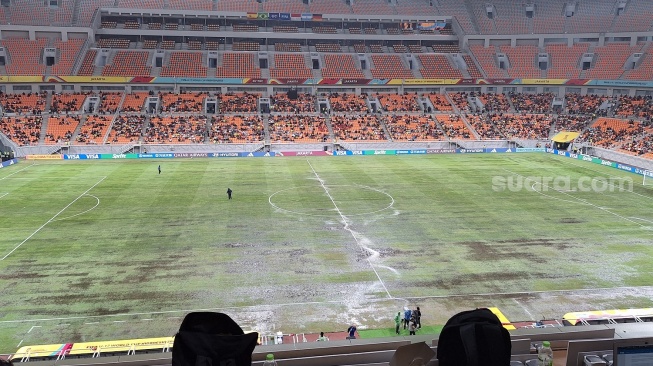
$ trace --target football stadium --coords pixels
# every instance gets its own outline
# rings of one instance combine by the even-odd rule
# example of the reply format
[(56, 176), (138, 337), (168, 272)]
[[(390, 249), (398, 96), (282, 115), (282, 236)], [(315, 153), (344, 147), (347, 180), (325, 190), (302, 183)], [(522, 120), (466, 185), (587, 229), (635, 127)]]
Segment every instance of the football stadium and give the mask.
[[(438, 338), (447, 320), (461, 311), (488, 307), (511, 337), (510, 366), (535, 366), (542, 341), (550, 341), (555, 365), (653, 365), (653, 157), (653, 1), (640, 0), (0, 0), (0, 359), (37, 365), (170, 365), (176, 334), (189, 312), (227, 313), (246, 334), (258, 333), (250, 364), (260, 365), (273, 352), (280, 365), (438, 365)], [(417, 351), (398, 351), (425, 344), (427, 353), (416, 363)], [(331, 341), (315, 342), (322, 331)], [(405, 325), (395, 325), (409, 311)]]

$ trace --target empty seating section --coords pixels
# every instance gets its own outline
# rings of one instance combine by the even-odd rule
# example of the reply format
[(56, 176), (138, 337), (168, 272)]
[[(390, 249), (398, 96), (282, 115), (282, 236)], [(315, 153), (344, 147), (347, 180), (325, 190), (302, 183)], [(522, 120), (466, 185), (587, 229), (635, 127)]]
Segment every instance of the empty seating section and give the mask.
[(370, 51), (373, 53), (384, 53), (383, 46), (380, 44), (370, 44)]
[(604, 46), (594, 47), (595, 59), (593, 67), (585, 72), (585, 78), (608, 79), (618, 79), (624, 72), (624, 65), (632, 53), (637, 52), (641, 49), (642, 45), (637, 45), (632, 47), (627, 43), (609, 43)]
[(413, 93), (408, 93), (404, 94), (377, 94), (375, 95), (381, 104), (384, 111), (391, 112), (416, 112), (420, 111), (420, 109), (417, 100), (417, 94)]
[(406, 53), (407, 51), (407, 49), (405, 45), (399, 44), (394, 44), (392, 48), (395, 53)]
[(488, 18), (486, 8), (486, 2), (479, 0), (468, 0), (468, 4), (472, 9), (474, 17), (479, 28), (479, 34), (497, 34), (497, 31), (494, 19)]
[(476, 139), (473, 135), (462, 119), (457, 115), (436, 115), (437, 120), (439, 121), (446, 136), (452, 139)]
[(170, 56), (170, 61), (168, 65), (161, 67), (160, 76), (165, 77), (184, 77), (205, 78), (207, 74), (207, 68), (202, 59), (202, 53), (192, 52), (172, 52)]
[(601, 105), (607, 98), (607, 97), (592, 95), (582, 95), (575, 93), (568, 93), (565, 97), (565, 106), (567, 110), (567, 113), (574, 114), (592, 114), (596, 113), (598, 109)]
[(255, 42), (234, 42), (232, 45), (232, 50), (235, 51), (259, 51), (260, 49), (260, 44)]
[(411, 70), (407, 69), (403, 64), (399, 55), (371, 55), (373, 66), (371, 69), (372, 76), (375, 78), (386, 79), (396, 78), (403, 79), (410, 79), (415, 78)]
[(58, 116), (56, 117), (49, 117), (44, 143), (47, 145), (58, 144), (70, 142), (74, 132), (81, 121), (78, 116)]
[(56, 94), (52, 95), (52, 99), (50, 107), (50, 113), (61, 113), (78, 112), (82, 109), (84, 102), (86, 98), (86, 94), (72, 93), (68, 93), (64, 94)]
[(310, 2), (309, 7), (309, 12), (319, 14), (348, 14), (352, 13), (351, 8), (342, 0), (315, 0)]
[(336, 28), (332, 26), (314, 26), (312, 29), (313, 34), (314, 33), (323, 34), (336, 34), (337, 32)]
[(640, 122), (631, 120), (626, 120), (614, 118), (600, 117), (595, 122), (595, 123), (582, 134), (582, 140), (589, 142), (596, 146), (600, 146), (606, 148), (614, 148), (625, 141), (628, 142), (641, 138), (647, 131)]
[(235, 24), (232, 26), (233, 30), (233, 31), (242, 32), (257, 32), (259, 31), (259, 27), (258, 25), (244, 24)]
[(93, 49), (87, 51), (81, 64), (78, 72), (77, 73), (78, 76), (89, 76), (93, 75), (94, 71), (94, 65), (95, 59), (97, 55), (97, 50)]
[(565, 4), (561, 1), (555, 0), (557, 1), (539, 1), (536, 6), (533, 19), (533, 32), (537, 34), (540, 33), (564, 33), (565, 29), (565, 17), (562, 12)]
[(51, 25), (50, 16), (50, 10), (43, 1), (35, 0), (13, 0), (11, 3), (11, 17), (10, 24), (44, 26)]
[(158, 42), (157, 40), (149, 39), (143, 41), (143, 49), (156, 49), (158, 44)]
[(402, 34), (400, 29), (398, 28), (393, 27), (391, 28), (387, 28), (386, 30), (387, 34), (392, 35), (398, 35)]
[(8, 75), (45, 75), (46, 68), (42, 61), (43, 51), (47, 44), (47, 39), (30, 40), (15, 38), (10, 39), (2, 40), (2, 44), (6, 49), (9, 55), (10, 63), (6, 65), (6, 70)]
[(474, 34), (478, 33), (471, 18), (469, 11), (467, 9), (467, 5), (462, 1), (442, 1), (437, 3), (437, 7), (439, 11), (439, 14), (444, 14), (455, 17), (461, 27), (465, 33), (470, 34)]
[[(273, 28), (273, 32), (284, 33), (296, 33), (299, 31), (298, 27), (294, 26), (274, 26)], [(267, 3), (268, 2), (264, 3), (267, 4)]]
[(308, 7), (300, 0), (269, 0), (263, 3), (263, 10), (266, 12), (275, 12), (298, 13), (307, 13)]
[(431, 46), (433, 52), (438, 53), (460, 53), (460, 50), (459, 45), (455, 44), (436, 44)]
[(301, 54), (274, 54), (275, 68), (270, 69), (270, 76), (273, 78), (313, 78), (312, 72), (306, 65), (307, 61), (306, 59), (307, 55)]
[(145, 117), (140, 115), (121, 115), (116, 118), (111, 127), (107, 143), (114, 144), (125, 144), (139, 141), (143, 134), (142, 133), (145, 121)]
[(507, 71), (510, 77), (529, 78), (540, 78), (542, 75), (542, 71), (537, 66), (537, 60), (538, 50), (536, 46), (525, 45), (516, 47), (504, 46), (500, 47), (501, 51), (507, 55), (510, 66)]
[(305, 143), (312, 142), (325, 142), (329, 140), (329, 133), (324, 116), (299, 115), (294, 114), (292, 115), (275, 115), (270, 117), (269, 124), (270, 142), (301, 142)]
[(75, 61), (77, 60), (81, 49), (84, 44), (85, 40), (81, 39), (70, 39), (65, 42), (59, 40), (55, 41), (54, 47), (58, 49), (59, 59), (52, 68), (52, 74), (57, 75), (72, 75)]
[(219, 42), (217, 41), (207, 41), (206, 44), (206, 49), (209, 50), (218, 50), (219, 48)]
[(445, 55), (431, 54), (421, 54), (417, 56), (423, 67), (419, 70), (423, 78), (462, 78), (463, 76), (460, 70), (454, 69), (448, 59)]
[(315, 47), (317, 52), (342, 52), (342, 49), (340, 45), (332, 43), (328, 43), (324, 44), (316, 44)]
[(441, 140), (445, 138), (443, 132), (438, 128), (432, 116), (398, 115), (384, 117), (385, 124), (393, 141), (418, 141)]
[(552, 102), (554, 97), (553, 93), (527, 94), (517, 94), (511, 93), (509, 95), (513, 104), (514, 108), (518, 111), (522, 112), (535, 113), (547, 113), (550, 111)]
[(586, 2), (580, 1), (576, 3), (576, 10), (573, 17), (566, 17), (566, 33), (572, 33), (595, 32), (593, 33), (605, 32), (607, 28), (609, 28), (615, 17), (613, 11), (615, 4), (614, 0), (594, 0), (590, 2)]
[(481, 67), (489, 78), (503, 78), (507, 76), (504, 70), (500, 69), (497, 64), (497, 61), (495, 57), (496, 51), (493, 46), (486, 48), (482, 45), (470, 45), (470, 49), (478, 61)]
[(421, 46), (420, 45), (416, 45), (412, 44), (410, 45), (408, 45), (409, 51), (412, 53), (422, 53), (423, 51)]
[(152, 30), (161, 30), (162, 28), (162, 27), (161, 23), (155, 22), (157, 23), (148, 23), (147, 28), (147, 29)]
[(274, 47), (275, 51), (280, 52), (301, 52), (301, 46), (300, 44), (290, 43), (275, 43)]
[(252, 12), (259, 12), (259, 3), (254, 0), (218, 0), (216, 4), (216, 11), (229, 11)]
[(129, 112), (138, 112), (142, 111), (146, 100), (148, 96), (148, 92), (141, 92), (139, 93), (134, 93), (126, 95), (122, 105), (122, 111)]
[(129, 48), (131, 42), (127, 39), (104, 38), (103, 38), (97, 40), (97, 46), (100, 48)]
[(44, 111), (46, 103), (46, 94), (44, 93), (10, 94), (0, 93), (0, 102), (2, 105), (4, 113), (8, 113), (27, 114), (31, 113), (35, 114), (39, 114)]
[(271, 112), (291, 112), (295, 113), (304, 112), (315, 112), (316, 108), (316, 98), (314, 95), (307, 93), (298, 93), (297, 99), (289, 99), (286, 93), (278, 93), (271, 96)]
[(395, 9), (385, 1), (369, 0), (355, 0), (352, 5), (352, 9), (353, 13), (358, 14), (364, 14), (387, 15), (396, 14)]
[(189, 10), (211, 11), (213, 8), (213, 1), (209, 0), (168, 0), (168, 8), (172, 9)]
[(445, 96), (441, 94), (429, 93), (428, 97), (432, 104), (435, 111), (451, 111), (454, 109), (453, 108)]
[(204, 101), (208, 95), (205, 93), (159, 93), (160, 101), (160, 108), (162, 112), (190, 112), (201, 113), (204, 108)]
[(147, 66), (150, 53), (145, 51), (118, 51), (114, 58), (112, 63), (105, 66), (102, 72), (102, 76), (149, 76), (151, 73), (151, 67)]
[(363, 32), (365, 33), (363, 34), (377, 34), (378, 32), (379, 31), (375, 28), (365, 28)]
[(102, 144), (113, 118), (111, 115), (91, 115), (93, 116), (88, 116), (76, 138), (77, 143), (90, 144)]
[(397, 1), (396, 7), (395, 7), (397, 14), (404, 15), (421, 16), (429, 14), (432, 15), (438, 15), (437, 9), (433, 6), (431, 6), (428, 0), (405, 0), (401, 1)]
[(525, 7), (520, 3), (516, 4), (513, 0), (493, 0), (492, 3), (495, 7), (496, 11), (496, 15), (494, 19), (496, 28), (498, 34), (513, 34), (517, 33), (522, 34), (526, 34), (530, 33), (528, 23), (525, 12)]
[(653, 25), (653, 2), (647, 1), (631, 1), (627, 3), (624, 13), (618, 16), (613, 24), (612, 31), (615, 32), (631, 32), (635, 31), (644, 32), (649, 31)]
[(354, 51), (357, 53), (367, 53), (367, 47), (363, 44), (355, 44), (354, 47)]
[(551, 128), (552, 118), (550, 115), (536, 114), (503, 114), (495, 121), (506, 138), (511, 139), (548, 139)]
[(633, 69), (625, 71), (624, 78), (630, 80), (651, 80), (653, 77), (653, 54), (649, 53), (644, 53), (641, 61), (637, 67)]
[(333, 93), (329, 95), (329, 99), (332, 112), (367, 112), (368, 110), (366, 99), (366, 95), (364, 94), (359, 95), (342, 93)]
[(123, 96), (123, 92), (104, 92), (100, 94), (101, 102), (98, 111), (101, 113), (115, 113), (118, 109)]
[(150, 123), (146, 130), (143, 140), (146, 143), (184, 144), (195, 143), (203, 143), (207, 131), (206, 120), (206, 116), (200, 115), (190, 115), (188, 116), (171, 116), (155, 117), (151, 118)]
[(211, 126), (209, 132), (209, 141), (213, 143), (238, 143), (259, 142), (264, 141), (265, 137), (263, 122), (260, 116), (223, 115), (218, 117), (212, 117)]
[(330, 119), (334, 134), (337, 140), (344, 141), (374, 141), (387, 140), (383, 129), (377, 116), (371, 115), (363, 116), (349, 115), (345, 116), (340, 115), (336, 116), (332, 116)]
[(250, 112), (256, 113), (258, 110), (257, 104), (260, 94), (254, 93), (228, 93), (220, 95), (220, 104), (219, 108), (221, 113), (239, 113)]
[(148, 9), (164, 9), (164, 0), (117, 0), (117, 7), (122, 8)]
[(467, 118), (471, 125), (481, 139), (505, 139), (505, 137), (499, 129), (497, 125), (497, 121), (502, 117), (495, 114), (475, 114), (473, 115), (468, 115)]
[(161, 49), (166, 49), (170, 50), (175, 49), (176, 45), (176, 42), (172, 40), (165, 40), (161, 42)]
[(73, 16), (74, 4), (73, 0), (60, 0), (57, 8), (50, 10), (51, 25), (56, 26), (69, 26), (72, 24)]
[(581, 69), (578, 66), (582, 55), (587, 52), (588, 47), (588, 43), (579, 43), (569, 47), (565, 44), (550, 44), (545, 46), (546, 51), (550, 57), (550, 63), (547, 74), (548, 78), (579, 78)]
[(483, 75), (470, 55), (465, 54), (464, 56), (463, 54), (463, 59), (465, 62), (467, 66), (467, 71), (472, 78), (483, 78)]
[(353, 56), (350, 54), (323, 54), (324, 65), (321, 70), (323, 78), (364, 78), (363, 72), (357, 68)]
[(38, 143), (42, 126), (42, 116), (29, 116), (27, 117), (3, 117), (0, 121), (0, 132), (4, 133), (9, 138), (20, 146), (24, 146), (37, 145)]
[(189, 40), (187, 43), (189, 51), (190, 50), (202, 50), (203, 46), (203, 43), (200, 41), (193, 40)]
[(256, 62), (255, 57), (256, 55), (252, 53), (241, 53), (225, 52), (223, 55), (223, 65), (216, 68), (216, 77), (254, 78), (261, 78), (261, 71)]

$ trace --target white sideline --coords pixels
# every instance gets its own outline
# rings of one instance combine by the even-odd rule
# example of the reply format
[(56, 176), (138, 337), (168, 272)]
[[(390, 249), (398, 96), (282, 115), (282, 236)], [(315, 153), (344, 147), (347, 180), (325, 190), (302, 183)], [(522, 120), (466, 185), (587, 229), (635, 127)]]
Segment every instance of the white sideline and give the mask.
[(48, 224), (52, 222), (62, 213), (69, 207), (85, 195), (91, 190), (103, 181), (108, 176), (104, 176), (104, 177), (80, 195), (67, 205), (51, 218), (47, 221), (20, 243), (13, 249), (3, 257), (0, 260), (1, 261), (5, 259), (25, 243), (41, 230)]
[(6, 193), (4, 193), (4, 194), (0, 196), (0, 198), (2, 198), (9, 194), (8, 192)]
[[(341, 211), (325, 185), (323, 180), (319, 176), (308, 159), (306, 160), (314, 174), (334, 206), (336, 210), (340, 216), (345, 229), (351, 234), (354, 239), (356, 243), (361, 249), (366, 250), (361, 244), (352, 229), (349, 228), (349, 224), (347, 219), (345, 215)], [(369, 258), (365, 258), (374, 272), (389, 298), (393, 298), (382, 279), (380, 277), (376, 269)]]
[(13, 176), (13, 175), (18, 173), (35, 165), (37, 164), (31, 164), (26, 167), (19, 170), (8, 175), (4, 177), (0, 178), (0, 180), (3, 180), (9, 177)]

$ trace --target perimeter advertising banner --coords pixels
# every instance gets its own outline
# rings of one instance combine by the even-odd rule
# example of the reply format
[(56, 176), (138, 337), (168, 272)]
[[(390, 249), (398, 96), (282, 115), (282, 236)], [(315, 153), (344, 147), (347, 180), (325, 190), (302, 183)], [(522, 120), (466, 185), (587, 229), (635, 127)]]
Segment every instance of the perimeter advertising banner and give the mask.
[(17, 164), (18, 162), (18, 160), (16, 159), (11, 159), (0, 163), (0, 169), (6, 167)]
[(590, 162), (596, 164), (610, 167), (621, 170), (626, 171), (640, 175), (645, 175), (647, 171), (643, 169), (600, 158), (588, 155), (571, 153), (567, 151), (561, 151), (553, 149), (546, 149), (546, 152), (552, 154), (566, 157), (579, 160)]

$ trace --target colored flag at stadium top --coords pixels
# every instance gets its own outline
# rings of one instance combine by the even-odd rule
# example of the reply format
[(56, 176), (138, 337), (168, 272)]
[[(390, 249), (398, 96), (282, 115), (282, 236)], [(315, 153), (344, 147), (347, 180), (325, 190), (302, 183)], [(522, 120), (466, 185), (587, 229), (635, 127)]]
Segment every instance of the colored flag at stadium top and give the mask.
[(579, 132), (575, 132), (563, 131), (555, 135), (552, 139), (552, 141), (562, 143), (571, 142), (581, 134)]

